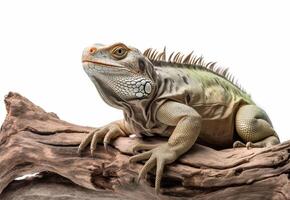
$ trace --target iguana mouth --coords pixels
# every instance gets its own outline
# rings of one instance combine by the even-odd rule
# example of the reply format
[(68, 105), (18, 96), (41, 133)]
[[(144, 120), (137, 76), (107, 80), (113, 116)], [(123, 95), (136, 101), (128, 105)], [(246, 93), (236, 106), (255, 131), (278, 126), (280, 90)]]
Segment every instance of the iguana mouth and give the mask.
[(118, 67), (121, 68), (119, 67), (124, 68), (122, 66), (111, 64), (100, 62), (91, 60), (87, 60), (85, 59), (81, 61), (84, 63), (93, 63), (94, 64), (103, 66), (108, 67)]

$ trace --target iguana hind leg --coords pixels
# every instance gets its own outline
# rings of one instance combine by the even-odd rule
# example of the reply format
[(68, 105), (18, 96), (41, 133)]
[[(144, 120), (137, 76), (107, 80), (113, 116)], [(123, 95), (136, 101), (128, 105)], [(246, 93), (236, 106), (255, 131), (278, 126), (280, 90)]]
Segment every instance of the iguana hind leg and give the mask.
[(265, 111), (258, 107), (254, 105), (245, 105), (240, 108), (237, 113), (235, 122), (236, 130), (238, 134), (244, 142), (236, 141), (233, 146), (236, 147), (243, 147), (243, 146), (248, 148), (253, 147), (262, 147), (271, 146), (279, 143), (279, 139), (277, 135), (272, 126), (272, 124), (268, 116)]

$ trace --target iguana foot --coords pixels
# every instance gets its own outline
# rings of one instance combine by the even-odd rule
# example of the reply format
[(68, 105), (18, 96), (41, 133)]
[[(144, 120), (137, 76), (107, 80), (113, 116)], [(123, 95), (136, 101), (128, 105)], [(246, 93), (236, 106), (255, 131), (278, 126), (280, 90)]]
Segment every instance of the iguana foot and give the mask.
[(123, 132), (118, 125), (113, 124), (109, 124), (109, 125), (99, 128), (96, 129), (92, 131), (84, 138), (79, 146), (78, 151), (79, 155), (82, 152), (89, 143), (91, 144), (90, 147), (91, 155), (93, 156), (98, 142), (103, 142), (105, 148), (107, 151), (107, 147), (111, 140), (123, 135)]
[[(143, 167), (139, 173), (137, 181), (138, 183), (142, 177), (143, 179), (147, 173), (156, 166), (155, 192), (158, 193), (160, 189), (161, 177), (162, 179), (164, 167), (167, 164), (174, 162), (177, 158), (176, 152), (172, 150), (170, 146), (166, 143), (166, 144), (159, 145), (159, 146), (150, 150), (131, 157), (129, 160), (130, 163), (139, 162), (137, 161), (147, 160)], [(146, 148), (145, 149), (150, 146), (142, 146)]]
[(256, 142), (247, 142), (246, 144), (240, 141), (235, 141), (233, 145), (233, 148), (246, 147), (247, 149), (254, 148), (261, 148), (271, 146), (278, 144), (279, 144), (279, 139), (275, 136), (271, 136), (269, 137), (268, 137), (260, 141)]

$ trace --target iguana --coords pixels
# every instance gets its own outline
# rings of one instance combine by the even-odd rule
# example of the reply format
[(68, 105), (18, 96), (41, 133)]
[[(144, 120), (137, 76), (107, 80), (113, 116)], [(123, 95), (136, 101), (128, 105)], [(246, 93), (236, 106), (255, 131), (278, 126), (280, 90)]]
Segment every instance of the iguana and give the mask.
[(226, 69), (216, 67), (214, 63), (205, 63), (202, 57), (193, 56), (191, 52), (187, 57), (179, 53), (172, 53), (167, 60), (166, 55), (166, 50), (160, 53), (155, 50), (148, 49), (142, 54), (138, 49), (119, 43), (107, 46), (96, 44), (84, 49), (82, 56), (83, 68), (96, 87), (104, 101), (113, 107), (123, 110), (124, 118), (97, 129), (88, 134), (81, 143), (78, 150), (80, 153), (89, 143), (92, 155), (98, 142), (103, 142), (106, 149), (109, 142), (120, 136), (128, 136), (132, 134), (152, 136), (163, 136), (169, 138), (167, 143), (158, 146), (141, 144), (134, 148), (140, 150), (148, 150), (130, 158), (129, 162), (135, 162), (147, 160), (140, 172), (138, 178), (138, 183), (151, 169), (156, 168), (155, 190), (159, 192), (164, 166), (173, 162), (190, 149), (197, 140), (210, 146), (221, 147), (264, 147), (279, 144), (279, 139), (273, 128), (270, 120), (265, 111), (256, 105), (251, 98), (233, 79)]

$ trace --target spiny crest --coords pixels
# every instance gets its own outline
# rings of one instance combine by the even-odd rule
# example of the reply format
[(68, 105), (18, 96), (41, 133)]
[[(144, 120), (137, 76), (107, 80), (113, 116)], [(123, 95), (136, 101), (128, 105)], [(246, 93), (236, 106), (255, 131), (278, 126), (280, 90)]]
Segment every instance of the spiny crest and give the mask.
[(166, 54), (166, 47), (164, 47), (163, 51), (159, 52), (155, 49), (149, 48), (144, 51), (143, 55), (147, 57), (150, 61), (157, 65), (162, 63), (167, 64), (176, 64), (180, 66), (181, 67), (185, 67), (203, 70), (209, 71), (219, 76), (220, 76), (229, 81), (236, 86), (241, 90), (244, 91), (244, 90), (238, 82), (231, 73), (229, 73), (228, 68), (217, 67), (215, 62), (210, 62), (206, 63), (204, 60), (203, 56), (197, 56), (193, 55), (193, 51), (187, 55), (181, 54), (180, 52), (174, 53), (176, 52), (172, 52), (167, 59)]

